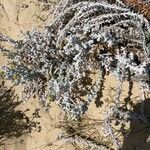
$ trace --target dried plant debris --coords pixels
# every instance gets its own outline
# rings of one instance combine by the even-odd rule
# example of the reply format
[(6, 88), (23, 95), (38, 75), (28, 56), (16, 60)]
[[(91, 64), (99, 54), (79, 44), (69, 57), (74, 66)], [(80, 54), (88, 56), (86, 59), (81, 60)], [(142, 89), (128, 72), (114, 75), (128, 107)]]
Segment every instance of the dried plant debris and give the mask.
[(96, 126), (102, 126), (102, 121), (98, 120), (95, 120), (91, 118), (85, 117), (87, 118), (83, 118), (77, 121), (70, 120), (66, 118), (63, 119), (65, 120), (58, 122), (60, 123), (55, 124), (54, 127), (57, 128), (61, 129), (63, 132), (59, 134), (57, 140), (60, 141), (68, 142), (74, 144), (78, 145), (78, 148), (81, 149), (87, 148), (88, 149), (94, 149), (106, 150), (110, 148), (111, 146), (110, 142), (106, 140), (103, 139), (100, 132), (96, 130)]
[(150, 20), (150, 1), (146, 0), (123, 0), (128, 6), (133, 7), (134, 10), (141, 13), (149, 20)]

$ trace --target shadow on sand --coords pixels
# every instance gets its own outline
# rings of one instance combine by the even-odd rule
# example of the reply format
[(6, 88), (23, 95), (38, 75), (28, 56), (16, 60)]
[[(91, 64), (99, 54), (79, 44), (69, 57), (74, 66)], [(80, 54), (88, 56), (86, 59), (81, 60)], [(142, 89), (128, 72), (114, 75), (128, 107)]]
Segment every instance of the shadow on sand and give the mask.
[(37, 127), (37, 123), (39, 126), (39, 122), (35, 122), (34, 119), (37, 115), (30, 118), (27, 117), (25, 113), (25, 112), (29, 110), (27, 110), (23, 112), (19, 110), (17, 110), (17, 107), (22, 103), (17, 100), (17, 96), (15, 95), (13, 90), (12, 89), (12, 88), (9, 89), (5, 86), (3, 81), (0, 81), (0, 145), (3, 145), (3, 142), (7, 139), (11, 137), (17, 137), (17, 138), (24, 134), (29, 133), (34, 129)]
[[(141, 107), (145, 108), (143, 110), (143, 112), (144, 116), (138, 119), (131, 119), (130, 131), (128, 135), (126, 136), (125, 136), (123, 145), (122, 150), (150, 150), (150, 97), (143, 102), (144, 103), (139, 103), (136, 105), (134, 107), (133, 112), (132, 110), (131, 115), (136, 114), (140, 116), (142, 115), (141, 111)], [(146, 119), (143, 119), (144, 118)]]

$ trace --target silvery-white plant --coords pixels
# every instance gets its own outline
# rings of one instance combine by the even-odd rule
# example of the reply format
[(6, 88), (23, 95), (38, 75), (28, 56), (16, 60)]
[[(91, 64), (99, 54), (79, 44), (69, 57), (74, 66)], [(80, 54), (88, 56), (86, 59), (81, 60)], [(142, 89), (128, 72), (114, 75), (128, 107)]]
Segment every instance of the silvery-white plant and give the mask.
[[(47, 109), (52, 100), (59, 104), (71, 118), (78, 119), (88, 108), (89, 103), (98, 97), (98, 93), (102, 88), (104, 78), (103, 76), (110, 73), (114, 74), (118, 81), (118, 89), (115, 101), (119, 108), (121, 86), (122, 82), (130, 79), (139, 83), (144, 93), (150, 89), (149, 79), (150, 65), (150, 57), (149, 48), (146, 42), (146, 38), (150, 33), (150, 28), (149, 21), (141, 14), (134, 12), (121, 1), (111, 2), (107, 0), (65, 0), (61, 0), (54, 13), (54, 19), (49, 25), (45, 26), (45, 30), (42, 32), (37, 31), (34, 29), (24, 35), (23, 39), (19, 41), (15, 41), (7, 37), (0, 36), (1, 41), (12, 43), (13, 49), (8, 50), (2, 47), (1, 50), (8, 58), (9, 62), (7, 66), (2, 66), (2, 69), (5, 75), (5, 78), (10, 80), (17, 85), (20, 84), (24, 85), (23, 99), (25, 100), (29, 99), (32, 95), (36, 95)], [(93, 80), (92, 76), (98, 74), (98, 79)]]

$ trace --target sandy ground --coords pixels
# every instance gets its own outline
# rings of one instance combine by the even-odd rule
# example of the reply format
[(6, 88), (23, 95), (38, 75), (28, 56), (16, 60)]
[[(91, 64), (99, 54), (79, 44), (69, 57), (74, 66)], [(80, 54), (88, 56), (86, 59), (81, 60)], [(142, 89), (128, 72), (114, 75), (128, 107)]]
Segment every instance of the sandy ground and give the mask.
[[(0, 150), (53, 150), (57, 149), (66, 150), (74, 150), (73, 146), (67, 144), (60, 149), (62, 143), (57, 143), (51, 146), (51, 142), (55, 141), (60, 130), (56, 129), (52, 130), (53, 129), (52, 125), (57, 123), (62, 117), (62, 113), (59, 107), (55, 103), (48, 114), (45, 112), (40, 105), (37, 100), (32, 99), (22, 104), (17, 108), (20, 110), (25, 110), (30, 107), (30, 111), (26, 114), (30, 117), (35, 109), (39, 108), (41, 112), (39, 112), (42, 117), (35, 120), (39, 121), (42, 128), (41, 132), (34, 131), (30, 134), (24, 135), (19, 138), (12, 138), (6, 141), (4, 145), (0, 146)], [(37, 0), (0, 0), (0, 32), (13, 38), (17, 39), (21, 38), (21, 33), (30, 30), (34, 27), (36, 27), (40, 30), (42, 30), (42, 27), (50, 21), (52, 17), (50, 10), (43, 10), (42, 6), (38, 4)], [(110, 87), (114, 87), (116, 85), (113, 77), (108, 76), (105, 85), (105, 90), (103, 94), (104, 95), (103, 100), (107, 100), (110, 99)], [(94, 102), (91, 104), (87, 113), (87, 115), (94, 118), (98, 118), (103, 115), (104, 108), (96, 108)], [(131, 98), (140, 99), (139, 87), (135, 84), (133, 89), (134, 93)], [(124, 83), (124, 87), (125, 87), (123, 92), (122, 97), (127, 97), (128, 89), (128, 83)], [(7, 60), (0, 54), (0, 64), (6, 64)], [(19, 88), (16, 88), (16, 92), (19, 93)]]
[(41, 4), (41, 3), (36, 0), (23, 0), (25, 1), (19, 0), (0, 0), (0, 30), (7, 35), (8, 35), (14, 38), (20, 38), (19, 36), (21, 32), (24, 32), (30, 30), (34, 27), (36, 27), (39, 29), (43, 27), (44, 25), (45, 24), (49, 22), (51, 17), (50, 8), (46, 10), (45, 10)]

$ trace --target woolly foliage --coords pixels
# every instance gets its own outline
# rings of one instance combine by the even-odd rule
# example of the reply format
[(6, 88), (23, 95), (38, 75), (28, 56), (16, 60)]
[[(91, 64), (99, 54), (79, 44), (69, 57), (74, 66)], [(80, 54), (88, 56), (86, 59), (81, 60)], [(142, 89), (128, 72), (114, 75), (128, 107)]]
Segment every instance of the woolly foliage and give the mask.
[[(98, 98), (101, 87), (105, 74), (113, 73), (121, 83), (125, 80), (131, 80), (138, 81), (144, 92), (149, 90), (149, 73), (150, 69), (149, 52), (149, 48), (146, 43), (146, 36), (150, 34), (150, 26), (148, 20), (141, 14), (133, 12), (120, 1), (118, 0), (116, 2), (93, 0), (89, 1), (67, 0), (66, 1), (62, 0), (56, 9), (53, 22), (45, 27), (45, 31), (41, 32), (34, 30), (30, 32), (27, 32), (23, 39), (19, 41), (14, 41), (1, 35), (1, 41), (7, 41), (13, 45), (14, 49), (9, 51), (4, 48), (1, 48), (4, 54), (8, 56), (9, 60), (9, 65), (2, 67), (6, 78), (11, 80), (16, 84), (24, 84), (24, 92), (23, 96), (24, 100), (29, 99), (32, 94), (36, 95), (40, 101), (48, 108), (50, 101), (54, 101), (60, 105), (72, 118), (78, 119), (88, 108), (91, 101)], [(119, 107), (119, 96), (116, 102)], [(92, 76), (97, 76), (95, 81)]]

